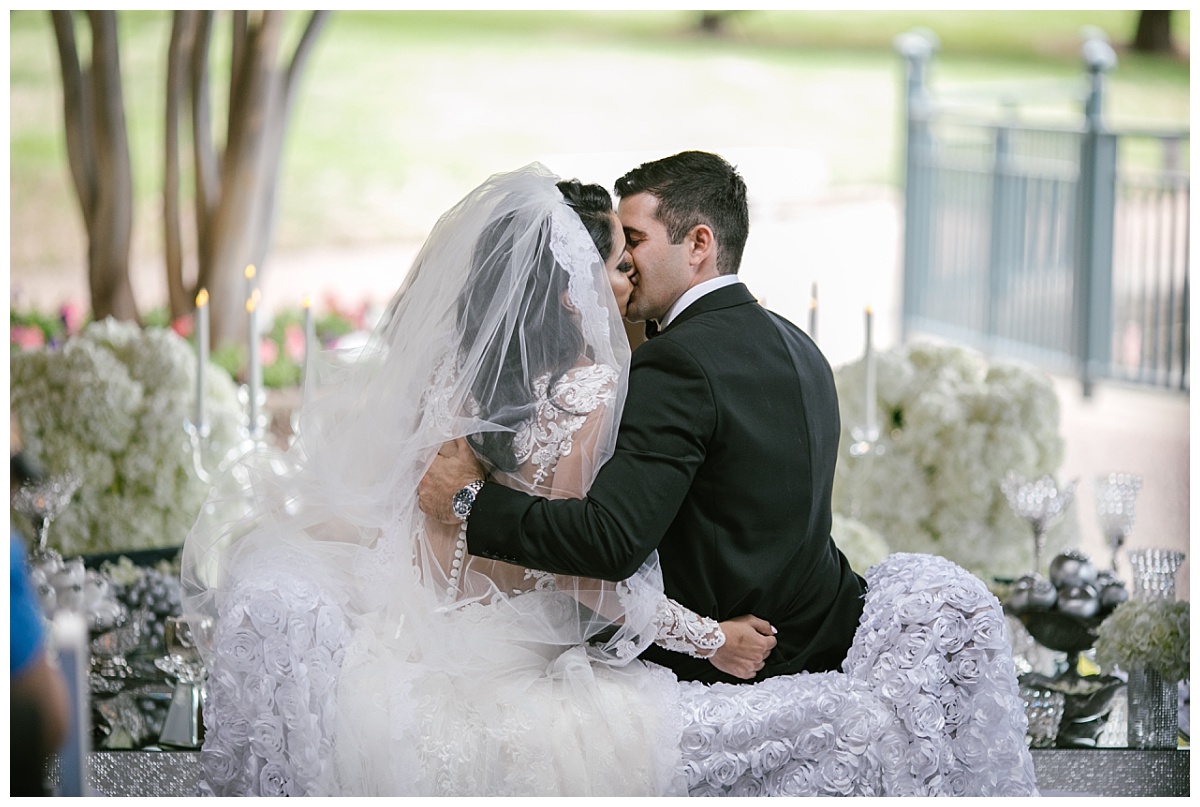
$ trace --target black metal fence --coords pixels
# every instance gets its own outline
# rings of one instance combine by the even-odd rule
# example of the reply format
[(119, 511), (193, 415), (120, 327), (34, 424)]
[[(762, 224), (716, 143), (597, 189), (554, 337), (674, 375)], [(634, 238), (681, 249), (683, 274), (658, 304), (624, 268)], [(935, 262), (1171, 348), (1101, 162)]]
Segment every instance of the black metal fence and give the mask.
[(1104, 127), (1102, 111), (1104, 73), (1116, 64), (1108, 43), (1092, 39), (1083, 47), (1090, 79), (1076, 96), (1082, 114), (1078, 125), (1032, 125), (1019, 121), (1011, 98), (988, 117), (932, 95), (925, 78), (935, 44), (927, 35), (907, 34), (896, 42), (907, 63), (905, 222), (903, 327), (906, 336), (922, 331), (971, 344), (989, 353), (1020, 357), (1056, 373), (1079, 374), (1086, 395), (1099, 377), (1188, 390), (1189, 309), (1188, 216), (1189, 199), (1189, 132), (1113, 131)]

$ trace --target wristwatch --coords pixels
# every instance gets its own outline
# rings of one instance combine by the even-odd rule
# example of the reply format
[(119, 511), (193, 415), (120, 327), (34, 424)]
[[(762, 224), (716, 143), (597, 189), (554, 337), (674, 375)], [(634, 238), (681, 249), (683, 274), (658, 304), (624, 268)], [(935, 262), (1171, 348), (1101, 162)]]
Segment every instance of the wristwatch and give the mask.
[(470, 514), (477, 495), (484, 483), (482, 479), (477, 479), (457, 491), (452, 500), (452, 512), (460, 522), (466, 522)]

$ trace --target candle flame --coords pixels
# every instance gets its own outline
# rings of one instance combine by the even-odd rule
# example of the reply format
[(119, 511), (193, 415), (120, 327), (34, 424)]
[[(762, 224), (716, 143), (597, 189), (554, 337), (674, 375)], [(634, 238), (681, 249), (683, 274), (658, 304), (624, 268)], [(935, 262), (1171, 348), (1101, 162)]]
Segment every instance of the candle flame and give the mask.
[(198, 293), (196, 299), (196, 307), (199, 308), (204, 306), (208, 303), (209, 295), (205, 288), (201, 288)]
[(257, 303), (257, 299), (256, 295), (252, 295), (247, 300), (245, 305), (247, 313), (251, 313), (254, 312)]
[(304, 295), (302, 302), (302, 307), (306, 309), (311, 307), (311, 295)]
[(873, 313), (872, 308), (869, 304), (865, 310), (868, 315), (869, 315)]
[(256, 273), (256, 267), (252, 264), (247, 264), (244, 274), (246, 279), (250, 280), (254, 278)]

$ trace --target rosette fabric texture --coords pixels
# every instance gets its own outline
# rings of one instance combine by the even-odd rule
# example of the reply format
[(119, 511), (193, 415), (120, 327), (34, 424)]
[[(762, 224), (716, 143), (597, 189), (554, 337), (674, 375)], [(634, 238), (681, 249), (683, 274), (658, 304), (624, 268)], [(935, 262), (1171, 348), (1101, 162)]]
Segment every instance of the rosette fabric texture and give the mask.
[(864, 614), (842, 672), (786, 676), (748, 685), (681, 685), (684, 722), (682, 745), (684, 772), (691, 795), (856, 796), (1037, 796), (1032, 758), (1025, 744), (1027, 724), (1001, 605), (979, 579), (943, 557), (896, 553), (869, 571)]

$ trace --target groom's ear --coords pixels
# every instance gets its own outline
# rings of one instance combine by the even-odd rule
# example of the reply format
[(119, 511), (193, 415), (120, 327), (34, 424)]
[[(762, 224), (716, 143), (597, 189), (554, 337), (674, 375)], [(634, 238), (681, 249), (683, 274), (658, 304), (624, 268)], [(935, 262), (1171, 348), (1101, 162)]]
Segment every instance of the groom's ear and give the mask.
[(716, 243), (714, 234), (711, 228), (705, 224), (696, 224), (688, 234), (687, 239), (689, 246), (689, 253), (690, 263), (695, 266), (700, 266), (708, 260), (716, 260)]

